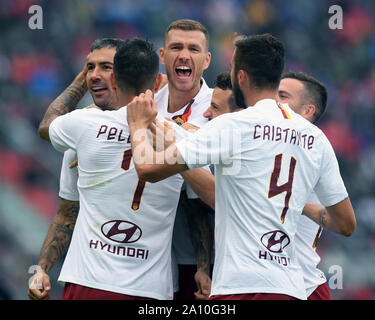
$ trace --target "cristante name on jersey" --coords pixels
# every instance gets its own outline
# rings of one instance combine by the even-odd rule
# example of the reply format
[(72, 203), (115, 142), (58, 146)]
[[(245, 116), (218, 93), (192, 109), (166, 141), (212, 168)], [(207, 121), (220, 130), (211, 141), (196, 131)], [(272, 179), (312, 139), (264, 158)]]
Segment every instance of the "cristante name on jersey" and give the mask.
[(95, 250), (104, 251), (114, 255), (145, 260), (147, 260), (149, 255), (149, 250), (146, 249), (136, 248), (128, 246), (118, 246), (105, 243), (99, 240), (90, 240), (89, 245), (90, 248)]
[(273, 141), (277, 142), (280, 141), (286, 143), (292, 144), (308, 150), (312, 149), (314, 141), (314, 136), (312, 135), (303, 134), (297, 130), (288, 128), (284, 128), (277, 126), (272, 125), (256, 124), (254, 127), (253, 139), (256, 140), (260, 139), (269, 141)]

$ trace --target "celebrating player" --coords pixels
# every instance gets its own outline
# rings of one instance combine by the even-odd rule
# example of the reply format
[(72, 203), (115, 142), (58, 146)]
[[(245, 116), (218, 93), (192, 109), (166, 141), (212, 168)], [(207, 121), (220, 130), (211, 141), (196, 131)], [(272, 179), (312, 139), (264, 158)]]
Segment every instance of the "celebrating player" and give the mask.
[[(204, 71), (209, 67), (211, 56), (209, 50), (209, 36), (205, 27), (199, 22), (187, 19), (173, 21), (167, 29), (164, 42), (164, 47), (160, 49), (160, 57), (167, 73), (168, 85), (164, 86), (155, 96), (158, 106), (159, 115), (172, 119), (186, 129), (197, 129), (208, 121), (203, 115), (211, 100), (213, 90), (208, 87), (202, 76)], [(198, 197), (186, 185), (187, 200), (178, 205), (173, 234), (172, 251), (174, 263), (174, 284), (177, 300), (191, 300), (195, 298), (194, 292), (201, 288), (205, 291), (209, 291), (210, 260), (208, 251), (211, 245), (206, 241), (210, 238), (209, 233), (210, 227), (207, 207), (203, 205)], [(185, 199), (185, 191), (181, 191)], [(189, 224), (192, 229), (189, 233)], [(197, 223), (192, 223), (193, 219)]]
[(230, 74), (226, 72), (222, 72), (224, 73), (219, 74), (216, 79), (214, 84), (215, 86), (212, 97), (211, 103), (209, 107), (205, 112), (204, 115), (207, 119), (211, 120), (219, 115), (231, 112), (239, 111), (243, 110), (243, 108), (238, 107), (235, 102), (232, 90), (232, 85), (231, 81)]
[[(334, 152), (328, 140), (321, 130), (291, 110), (288, 106), (277, 103), (277, 92), (284, 64), (284, 50), (280, 41), (270, 35), (257, 35), (237, 41), (232, 60), (232, 84), (237, 106), (251, 106), (243, 111), (223, 115), (212, 120), (194, 134), (170, 147), (163, 153), (154, 152), (148, 138), (138, 139), (140, 134), (146, 130), (157, 114), (157, 107), (150, 90), (135, 98), (128, 106), (127, 118), (131, 134), (134, 161), (139, 177), (144, 180), (156, 182), (176, 173), (215, 163), (216, 196), (215, 205), (215, 240), (216, 244), (215, 261), (212, 283), (211, 299), (307, 299), (302, 274), (295, 256), (294, 241), (298, 220), (310, 194), (314, 190), (326, 209), (315, 216), (307, 209), (309, 215), (323, 226), (349, 236), (355, 228), (355, 216), (345, 187), (341, 177)], [(162, 155), (164, 161), (156, 164), (151, 160)]]
[[(287, 103), (294, 112), (298, 113), (311, 122), (316, 123), (321, 117), (325, 110), (327, 102), (327, 92), (325, 86), (313, 77), (300, 72), (288, 72), (282, 76), (278, 93), (278, 100), (283, 103)], [(316, 251), (316, 243), (322, 231), (322, 227), (315, 223), (310, 219), (303, 215), (299, 221), (295, 238), (297, 258), (302, 269), (308, 299), (330, 300), (331, 296), (324, 273), (316, 267), (320, 263), (320, 258)], [(211, 106), (207, 110), (204, 115), (212, 119), (222, 114), (238, 110), (232, 100), (229, 74), (223, 74), (218, 76), (216, 82), (219, 82), (219, 88), (214, 89)], [(309, 198), (309, 202), (320, 203), (314, 194)], [(203, 191), (201, 189), (195, 191), (200, 195)]]
[[(323, 272), (317, 268), (320, 258), (316, 251), (316, 245), (323, 229), (320, 225), (303, 215), (299, 220), (295, 238), (297, 258), (302, 269), (303, 273), (307, 296), (309, 300), (332, 300), (329, 288), (326, 282), (326, 278)], [(315, 123), (320, 119), (326, 108), (327, 100), (327, 92), (325, 86), (313, 77), (300, 72), (288, 72), (282, 76), (279, 88), (278, 95), (279, 101), (283, 103), (287, 103), (295, 112), (301, 115), (310, 122)], [(312, 194), (308, 201), (314, 203), (320, 203), (315, 194)]]
[[(105, 111), (94, 108), (76, 110), (61, 116), (54, 115), (42, 121), (43, 126), (47, 126), (48, 130), (40, 130), (44, 138), (50, 141), (57, 150), (62, 151), (72, 149), (76, 151), (79, 159), (79, 171), (78, 185), (80, 196), (80, 209), (71, 243), (63, 265), (59, 280), (66, 282), (62, 299), (171, 299), (173, 295), (171, 272), (171, 238), (175, 212), (183, 179), (177, 175), (164, 183), (150, 184), (138, 179), (133, 164), (128, 125), (124, 121), (126, 117), (126, 106), (116, 111)], [(159, 59), (151, 43), (137, 38), (128, 41), (118, 49), (114, 59), (114, 76), (111, 81), (112, 88), (117, 87), (117, 97), (120, 105), (126, 105), (135, 95), (148, 89), (154, 90), (158, 73)], [(52, 113), (46, 111), (46, 116)]]
[[(40, 267), (37, 277), (41, 277), (42, 288), (29, 289), (28, 294), (31, 299), (48, 299), (51, 286), (48, 273), (57, 261), (61, 258), (65, 256), (68, 250), (79, 209), (79, 197), (77, 187), (77, 168), (69, 169), (70, 164), (76, 160), (76, 153), (72, 150), (66, 150), (64, 154), (61, 170), (60, 178), (59, 205), (58, 211), (49, 229), (42, 247), (38, 263)], [(116, 88), (112, 87), (111, 82), (111, 77), (113, 73), (113, 60), (117, 49), (125, 40), (110, 38), (104, 38), (98, 39), (92, 44), (90, 52), (87, 57), (85, 65), (83, 69), (77, 76), (71, 85), (56, 99), (51, 104), (48, 110), (54, 113), (63, 114), (75, 109), (78, 103), (83, 97), (88, 90), (93, 98), (95, 104), (88, 107), (98, 107), (104, 110), (115, 110), (121, 107), (118, 103), (116, 92)]]

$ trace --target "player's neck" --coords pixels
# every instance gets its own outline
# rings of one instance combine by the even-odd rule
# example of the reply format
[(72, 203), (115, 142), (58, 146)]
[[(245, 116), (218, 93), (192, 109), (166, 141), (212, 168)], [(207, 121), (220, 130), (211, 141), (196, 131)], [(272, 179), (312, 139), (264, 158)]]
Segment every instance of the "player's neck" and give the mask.
[(125, 93), (123, 92), (118, 94), (118, 99), (119, 103), (121, 106), (125, 106), (129, 104), (134, 98), (136, 95), (132, 93)]
[(181, 109), (187, 104), (191, 102), (198, 93), (200, 89), (202, 84), (199, 84), (199, 85), (192, 89), (192, 90), (184, 92), (178, 90), (174, 88), (170, 85), (169, 88), (168, 109), (169, 114), (170, 113), (174, 113)]
[(245, 95), (245, 99), (247, 107), (248, 106), (254, 106), (257, 102), (262, 100), (265, 99), (270, 99), (277, 100), (277, 91), (273, 90), (256, 90), (258, 91), (253, 91), (247, 95)]

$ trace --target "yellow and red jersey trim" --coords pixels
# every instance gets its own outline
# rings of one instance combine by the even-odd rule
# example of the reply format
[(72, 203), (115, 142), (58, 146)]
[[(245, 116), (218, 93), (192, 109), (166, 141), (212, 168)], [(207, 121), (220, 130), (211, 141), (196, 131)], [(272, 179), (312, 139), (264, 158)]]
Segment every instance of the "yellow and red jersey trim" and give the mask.
[(287, 119), (291, 119), (291, 118), (288, 112), (281, 104), (277, 102), (277, 106), (278, 106), (282, 113), (284, 118)]
[(173, 116), (172, 119), (173, 120), (177, 123), (175, 124), (181, 125), (187, 122), (188, 122), (190, 116), (192, 112), (191, 107), (194, 101), (194, 98), (188, 105), (182, 114), (180, 115)]

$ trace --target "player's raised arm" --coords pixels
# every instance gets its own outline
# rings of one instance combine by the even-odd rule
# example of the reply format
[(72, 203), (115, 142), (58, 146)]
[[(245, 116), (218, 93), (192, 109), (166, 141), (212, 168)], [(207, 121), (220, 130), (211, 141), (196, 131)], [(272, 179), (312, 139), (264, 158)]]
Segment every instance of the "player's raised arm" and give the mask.
[(87, 69), (87, 64), (85, 64), (83, 70), (79, 73), (71, 84), (49, 105), (39, 126), (38, 131), (40, 137), (45, 140), (50, 141), (49, 134), (49, 127), (51, 123), (54, 119), (75, 109), (79, 101), (80, 101), (87, 91), (86, 77)]
[(174, 144), (169, 147), (164, 151), (159, 152), (155, 152), (152, 145), (152, 141), (147, 133), (148, 128), (157, 115), (157, 106), (155, 100), (153, 100), (151, 90), (147, 90), (145, 94), (141, 94), (133, 99), (131, 103), (127, 105), (127, 119), (130, 131), (132, 146), (132, 150), (135, 167), (139, 178), (144, 181), (155, 182), (162, 180), (172, 175), (188, 169), (186, 165)]

